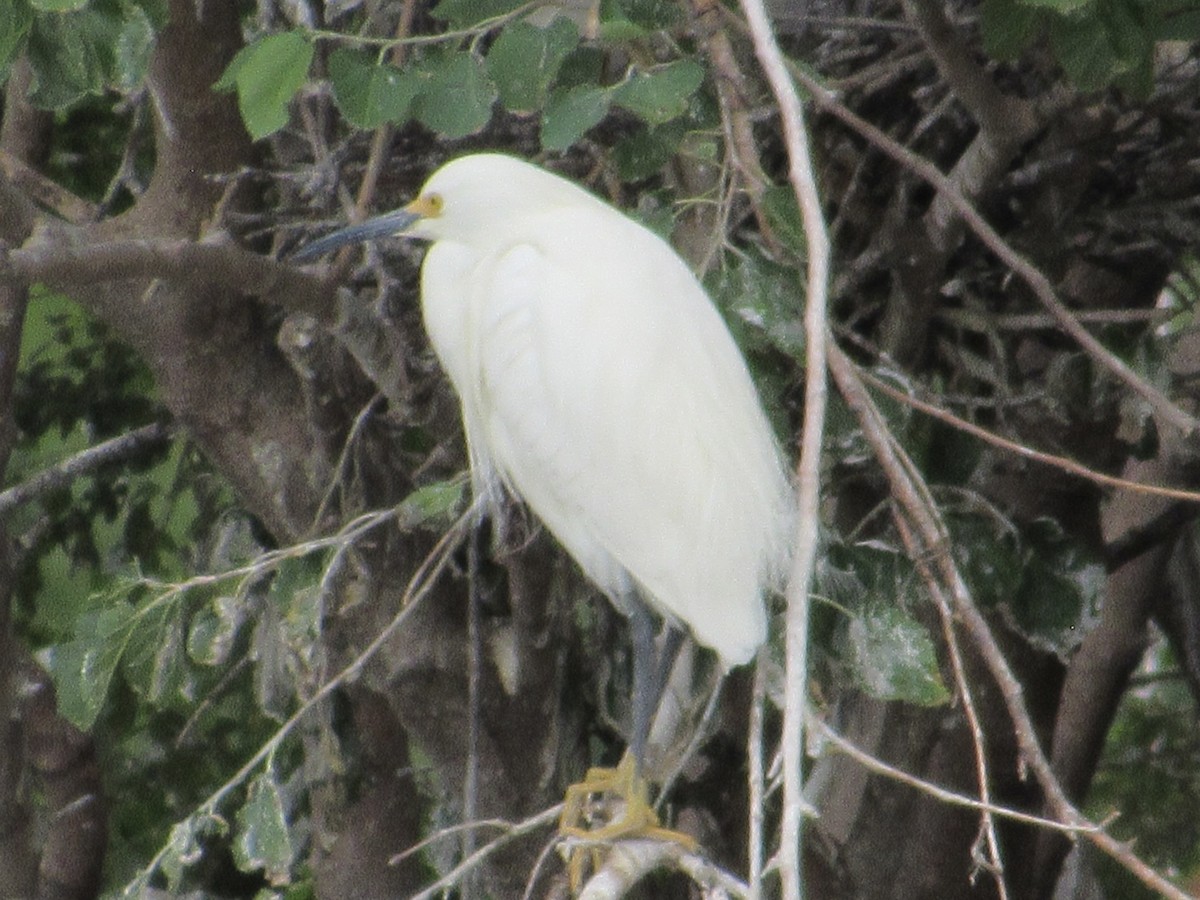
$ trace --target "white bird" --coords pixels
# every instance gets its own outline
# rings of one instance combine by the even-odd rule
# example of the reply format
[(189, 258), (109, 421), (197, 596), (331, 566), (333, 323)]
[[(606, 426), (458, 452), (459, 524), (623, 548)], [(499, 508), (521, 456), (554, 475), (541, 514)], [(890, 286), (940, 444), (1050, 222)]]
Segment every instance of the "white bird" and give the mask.
[[(495, 507), (506, 490), (527, 504), (597, 586), (631, 621), (634, 651), (634, 700), (630, 747), (634, 768), (640, 770), (649, 729), (682, 628), (717, 653), (724, 668), (748, 662), (767, 636), (764, 593), (779, 585), (786, 569), (794, 497), (782, 458), (744, 361), (725, 324), (695, 276), (665, 240), (567, 179), (503, 154), (476, 154), (453, 160), (432, 174), (415, 200), (403, 209), (335, 233), (304, 248), (296, 259), (307, 259), (348, 243), (401, 234), (432, 241), (420, 272), (422, 309), (428, 336), (460, 399), (475, 493)], [(668, 635), (659, 649), (648, 607), (664, 619)]]

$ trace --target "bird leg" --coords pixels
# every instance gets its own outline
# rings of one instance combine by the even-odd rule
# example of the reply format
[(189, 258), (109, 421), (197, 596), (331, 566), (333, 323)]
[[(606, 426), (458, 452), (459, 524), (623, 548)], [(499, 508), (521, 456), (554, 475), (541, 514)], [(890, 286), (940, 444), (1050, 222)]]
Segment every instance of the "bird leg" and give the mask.
[[(690, 835), (660, 826), (658, 817), (650, 803), (648, 787), (631, 753), (627, 752), (616, 768), (590, 768), (583, 781), (567, 788), (559, 825), (560, 835), (586, 840), (589, 846), (569, 848), (566, 859), (571, 894), (579, 894), (584, 880), (585, 866), (590, 862), (592, 871), (599, 870), (603, 861), (602, 849), (599, 844), (629, 838), (669, 841), (677, 843), (690, 853), (697, 849), (697, 841)], [(622, 798), (623, 802), (620, 812), (605, 824), (595, 828), (585, 827), (582, 823), (591, 817), (588, 801), (595, 794)]]
[[(677, 842), (690, 851), (697, 847), (695, 840), (689, 835), (662, 827), (650, 802), (648, 785), (643, 775), (644, 755), (649, 732), (683, 635), (680, 630), (668, 624), (661, 651), (655, 639), (654, 621), (648, 609), (639, 601), (634, 601), (630, 618), (634, 658), (632, 721), (629, 749), (616, 768), (591, 768), (581, 782), (567, 788), (559, 824), (561, 834), (595, 843), (628, 838), (645, 838)], [(621, 800), (620, 809), (604, 824), (591, 829), (585, 823), (594, 818), (595, 808), (589, 804), (590, 798), (601, 795)], [(572, 891), (578, 889), (587, 855), (576, 849), (567, 859)], [(592, 848), (590, 857), (594, 869), (600, 864), (598, 848)]]
[[(662, 827), (649, 799), (648, 785), (640, 774), (631, 754), (626, 753), (616, 768), (597, 767), (589, 769), (583, 781), (568, 787), (560, 820), (560, 832), (566, 836), (600, 842), (635, 837), (640, 837), (674, 841), (693, 851), (696, 847), (696, 841), (689, 835)], [(589, 828), (579, 824), (592, 817), (587, 802), (594, 795), (606, 795), (623, 800), (621, 811), (606, 824), (595, 828)]]

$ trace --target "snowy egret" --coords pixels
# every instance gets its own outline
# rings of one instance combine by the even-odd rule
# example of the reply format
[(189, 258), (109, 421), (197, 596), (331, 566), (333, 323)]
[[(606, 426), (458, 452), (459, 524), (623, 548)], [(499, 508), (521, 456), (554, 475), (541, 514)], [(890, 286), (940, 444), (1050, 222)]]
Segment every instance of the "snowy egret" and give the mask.
[[(614, 777), (590, 775), (583, 792), (622, 785), (632, 794), (645, 794), (641, 771), (648, 732), (683, 630), (716, 652), (725, 669), (749, 661), (766, 637), (765, 591), (778, 584), (786, 567), (792, 494), (782, 458), (741, 354), (721, 317), (689, 268), (664, 240), (579, 186), (534, 165), (501, 154), (477, 154), (456, 159), (436, 171), (408, 206), (317, 240), (294, 257), (301, 261), (350, 243), (400, 234), (432, 241), (420, 272), (422, 309), (429, 338), (460, 399), (474, 492), (495, 507), (506, 490), (525, 502), (631, 624), (634, 674), (630, 755)], [(656, 824), (646, 804), (634, 826)], [(653, 612), (666, 625), (659, 641)]]

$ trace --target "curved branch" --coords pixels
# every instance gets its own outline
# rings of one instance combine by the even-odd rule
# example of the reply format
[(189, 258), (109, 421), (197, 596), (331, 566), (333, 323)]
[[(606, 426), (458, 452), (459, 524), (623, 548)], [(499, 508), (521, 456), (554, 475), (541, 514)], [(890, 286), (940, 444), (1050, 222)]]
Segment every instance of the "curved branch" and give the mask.
[[(675, 870), (682, 872), (702, 888), (703, 896), (747, 898), (748, 887), (738, 879), (699, 854), (687, 851), (682, 845), (670, 841), (652, 840), (625, 840), (612, 845), (602, 845), (609, 853), (604, 865), (588, 881), (578, 896), (578, 900), (618, 900), (628, 894), (640, 880), (654, 871)], [(574, 848), (574, 852), (584, 852), (589, 846), (584, 842), (582, 846)]]
[(56, 213), (68, 222), (83, 223), (93, 219), (97, 211), (96, 206), (72, 193), (42, 174), (19, 158), (0, 148), (0, 170), (16, 190)]
[(18, 250), (0, 251), (0, 284), (27, 284), (38, 281), (65, 288), (117, 281), (164, 279), (188, 286), (216, 286), (231, 294), (255, 294), (267, 302), (289, 310), (307, 312), (329, 322), (333, 315), (330, 286), (325, 279), (252, 252), (230, 242), (197, 242), (186, 240), (119, 240), (74, 244), (61, 233), (35, 241)]

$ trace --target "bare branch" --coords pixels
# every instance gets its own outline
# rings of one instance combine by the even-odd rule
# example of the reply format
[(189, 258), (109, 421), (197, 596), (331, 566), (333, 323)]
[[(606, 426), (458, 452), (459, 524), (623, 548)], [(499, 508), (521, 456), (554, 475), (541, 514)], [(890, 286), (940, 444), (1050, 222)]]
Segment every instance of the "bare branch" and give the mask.
[(19, 484), (0, 493), (0, 515), (49, 492), (68, 485), (74, 480), (106, 466), (127, 461), (159, 447), (166, 443), (171, 437), (170, 429), (162, 423), (152, 423), (79, 452), (53, 467), (45, 470)]
[[(834, 116), (897, 162), (933, 186), (951, 205), (988, 249), (1027, 284), (1036, 298), (1053, 317), (1060, 327), (1105, 369), (1151, 405), (1162, 419), (1187, 435), (1200, 428), (1200, 422), (1130, 368), (1093, 337), (1058, 297), (1049, 279), (1035, 266), (1015, 251), (983, 217), (955, 183), (930, 162), (903, 146), (875, 126), (855, 114), (818, 80), (792, 64), (788, 70), (822, 110)], [(748, 27), (734, 19), (740, 27)]]
[(906, 463), (850, 360), (831, 340), (829, 350), (830, 368), (843, 396), (860, 421), (865, 436), (890, 483), (892, 494), (906, 520), (901, 531), (906, 540), (910, 557), (936, 577), (950, 597), (956, 619), (972, 638), (1005, 702), (1021, 757), (1034, 775), (1054, 816), (1065, 824), (1087, 830), (1087, 836), (1099, 849), (1111, 856), (1147, 886), (1174, 900), (1191, 900), (1188, 895), (1140, 859), (1127, 846), (1092, 826), (1067, 797), (1041, 746), (1024, 698), (1022, 685), (1013, 672), (981, 612), (977, 608), (950, 552), (947, 532), (935, 507), (927, 499), (927, 489), (910, 464)]
[(800, 460), (797, 468), (798, 506), (794, 556), (786, 590), (787, 602), (785, 645), (786, 670), (783, 735), (784, 777), (784, 806), (781, 824), (781, 868), (784, 898), (796, 900), (803, 896), (802, 866), (803, 784), (803, 715), (807, 697), (809, 594), (819, 533), (820, 468), (827, 389), (825, 350), (828, 331), (826, 316), (829, 277), (830, 249), (799, 96), (775, 37), (762, 0), (742, 0), (756, 54), (778, 104), (789, 161), (789, 179), (800, 208), (806, 239), (807, 275), (804, 318), (806, 341), (805, 400)]
[(96, 214), (96, 206), (68, 191), (21, 160), (4, 150), (0, 149), (0, 169), (13, 186), (42, 205), (52, 210), (68, 222), (81, 223), (92, 220)]
[(200, 243), (186, 240), (125, 240), (75, 245), (61, 233), (0, 254), (0, 284), (26, 284), (39, 281), (58, 286), (93, 285), (97, 283), (158, 278), (194, 285), (219, 285), (234, 294), (253, 294), (286, 309), (309, 312), (326, 321), (331, 316), (329, 287), (323, 279), (225, 241)]
[(520, 822), (508, 826), (505, 834), (493, 839), (475, 851), (451, 870), (414, 896), (411, 900), (432, 900), (443, 895), (446, 890), (454, 886), (484, 863), (487, 859), (513, 840), (556, 823), (562, 811), (562, 804), (558, 804)]
[[(669, 841), (647, 840), (625, 840), (612, 845), (604, 844), (607, 858), (601, 869), (590, 878), (579, 895), (578, 900), (620, 900), (644, 877), (654, 871), (675, 869), (684, 873), (703, 889), (707, 897), (728, 897), (747, 898), (748, 890), (745, 884), (701, 855), (687, 851), (682, 845)], [(564, 841), (564, 847), (578, 853), (587, 848), (587, 842)], [(571, 846), (580, 843), (579, 847)]]
[(1075, 835), (1097, 830), (1099, 826), (1091, 825), (1084, 827), (1069, 825), (998, 804), (987, 802), (947, 789), (895, 767), (862, 749), (834, 729), (820, 717), (810, 712), (808, 719), (811, 728), (841, 752), (858, 762), (866, 769), (912, 787), (951, 805), (965, 807), (1026, 824)]
[(945, 7), (931, 0), (904, 0), (904, 11), (917, 26), (931, 55), (955, 96), (966, 108), (989, 140), (1002, 139), (1014, 133), (1028, 134), (1036, 127), (1030, 103), (1007, 96), (1000, 91), (984, 69), (977, 65), (961, 38), (961, 31), (956, 29), (946, 17)]
[(715, 0), (691, 0), (691, 8), (695, 23), (695, 28), (716, 73), (716, 84), (726, 130), (726, 138), (734, 164), (742, 176), (748, 194), (760, 219), (760, 226), (764, 225), (759, 207), (762, 196), (769, 181), (761, 166), (754, 134), (746, 79), (738, 65), (728, 35), (724, 29)]
[(1183, 501), (1200, 502), (1200, 492), (1125, 479), (1100, 472), (1068, 458), (1044, 452), (1003, 437), (933, 404), (921, 400), (885, 382), (868, 372), (859, 370), (861, 379), (901, 403), (946, 423), (991, 445), (1033, 461), (1044, 464), (1104, 486)]

